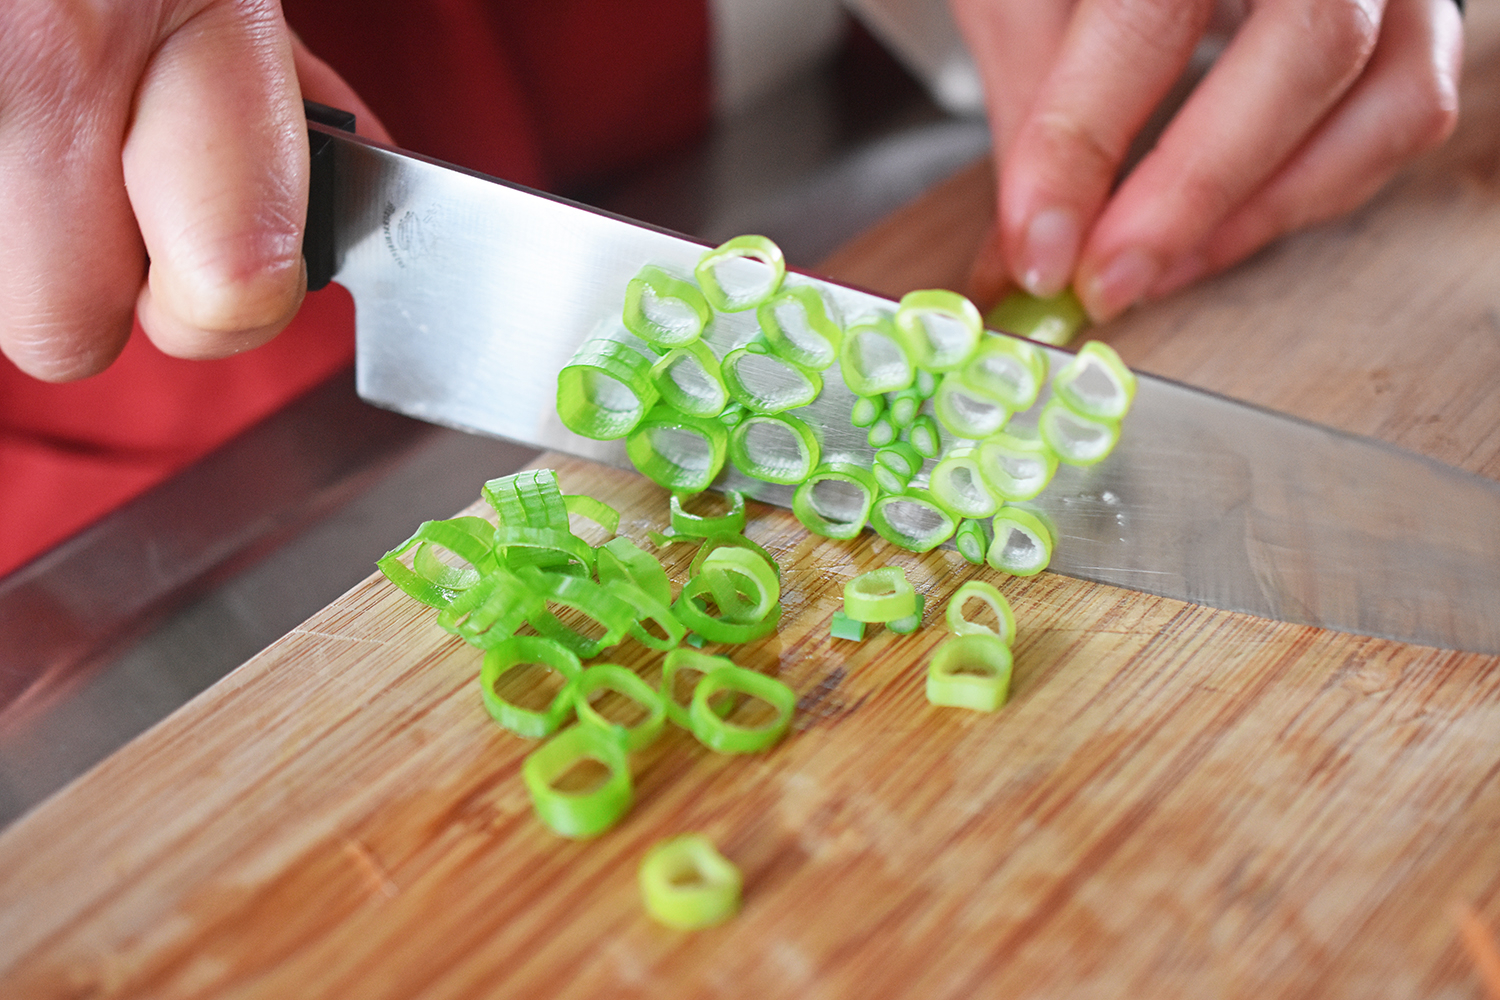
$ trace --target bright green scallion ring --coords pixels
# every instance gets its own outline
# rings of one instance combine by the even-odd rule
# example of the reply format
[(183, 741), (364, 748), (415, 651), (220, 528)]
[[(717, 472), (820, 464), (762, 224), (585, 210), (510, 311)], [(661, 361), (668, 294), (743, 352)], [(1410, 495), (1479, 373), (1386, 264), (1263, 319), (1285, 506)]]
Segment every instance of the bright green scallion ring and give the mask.
[[(480, 684), (483, 703), (493, 719), (503, 727), (524, 737), (536, 739), (552, 735), (573, 713), (573, 685), (583, 669), (577, 656), (558, 642), (536, 636), (513, 636), (491, 648), (485, 655), (481, 665)], [(499, 679), (510, 669), (529, 664), (542, 665), (563, 678), (563, 684), (545, 710), (536, 711), (518, 706), (504, 699), (495, 689)]]
[(761, 330), (774, 351), (792, 364), (810, 371), (821, 371), (830, 367), (837, 358), (843, 330), (830, 318), (822, 294), (812, 285), (797, 285), (783, 288), (778, 293), (757, 307), (757, 319)]
[(897, 330), (907, 345), (908, 353), (919, 367), (936, 372), (945, 372), (961, 367), (973, 355), (983, 331), (983, 318), (971, 301), (955, 292), (938, 289), (912, 291), (901, 298), (894, 320)]
[(644, 857), (638, 869), (638, 883), (647, 912), (658, 922), (678, 930), (695, 930), (720, 924), (737, 914), (741, 904), (742, 878), (739, 869), (721, 855), (707, 838), (699, 834), (683, 834), (657, 843)]
[[(666, 708), (661, 695), (634, 672), (620, 665), (606, 663), (587, 667), (574, 681), (572, 690), (574, 707), (581, 724), (601, 729), (621, 742), (628, 753), (647, 746), (660, 735), (666, 721)], [(646, 709), (646, 718), (632, 727), (608, 720), (595, 709), (589, 699), (589, 695), (602, 690), (612, 691), (631, 699)]]
[(989, 489), (980, 471), (977, 451), (972, 448), (954, 449), (934, 466), (929, 479), (929, 489), (940, 504), (960, 518), (991, 518), (999, 509), (1000, 501)]
[(1054, 396), (1042, 409), (1037, 423), (1041, 438), (1061, 462), (1079, 466), (1093, 465), (1107, 457), (1118, 441), (1120, 430), (1119, 421), (1101, 420), (1076, 412), (1058, 396)]
[(612, 440), (627, 436), (639, 425), (657, 401), (658, 395), (651, 378), (652, 362), (636, 350), (618, 341), (595, 339), (585, 343), (559, 375), (556, 399), (558, 415), (568, 429), (582, 436), (598, 440)]
[(993, 538), (986, 557), (987, 563), (994, 569), (1017, 576), (1032, 576), (1042, 571), (1049, 564), (1054, 542), (1051, 530), (1041, 519), (1031, 512), (1018, 507), (1003, 506), (992, 520)]
[(597, 566), (600, 583), (606, 585), (615, 580), (623, 580), (631, 583), (662, 604), (670, 605), (672, 598), (670, 581), (659, 560), (644, 551), (627, 537), (617, 536), (596, 549)]
[[(706, 299), (713, 308), (722, 312), (734, 312), (755, 308), (772, 297), (779, 289), (785, 274), (785, 260), (780, 248), (764, 236), (746, 235), (736, 237), (703, 255), (695, 268), (694, 273)], [(732, 270), (743, 270), (742, 260), (754, 261), (770, 272), (757, 281), (746, 283), (744, 287), (726, 287), (723, 278)]]
[(757, 414), (749, 417), (730, 430), (727, 446), (728, 458), (735, 468), (749, 477), (772, 483), (792, 485), (802, 483), (817, 468), (821, 455), (821, 446), (812, 428), (799, 418), (787, 414), (765, 415)]
[[(753, 753), (767, 749), (780, 740), (789, 729), (796, 703), (796, 693), (783, 682), (775, 678), (733, 665), (710, 670), (696, 685), (689, 712), (692, 731), (702, 744), (717, 752), (729, 754)], [(722, 690), (761, 699), (771, 705), (777, 714), (771, 722), (759, 727), (742, 727), (729, 722), (719, 716), (710, 705), (711, 699)]]
[(638, 471), (669, 491), (697, 492), (708, 487), (721, 470), (726, 458), (728, 431), (720, 421), (685, 415), (668, 407), (656, 407), (643, 419), (627, 440), (627, 453)]
[(723, 359), (720, 368), (726, 389), (733, 399), (754, 413), (773, 414), (808, 405), (819, 397), (823, 386), (822, 377), (816, 372), (802, 368), (771, 352), (762, 342), (756, 341), (730, 351)]
[[(579, 839), (596, 836), (613, 826), (629, 809), (634, 799), (626, 749), (616, 734), (591, 726), (577, 725), (561, 732), (528, 756), (523, 763), (522, 775), (538, 815), (547, 826), (562, 836)], [(595, 759), (609, 771), (607, 779), (593, 790), (578, 793), (559, 790), (552, 784), (585, 759)]]
[(967, 708), (979, 711), (994, 712), (1007, 701), (1012, 670), (1012, 655), (1008, 646), (991, 633), (971, 633), (952, 636), (939, 645), (929, 664), (926, 691), (929, 702), (935, 705)]
[(888, 392), (897, 392), (912, 385), (917, 370), (908, 350), (889, 317), (884, 315), (859, 319), (846, 329), (839, 351), (840, 369), (847, 386), (855, 395), (869, 397)]
[(882, 537), (896, 545), (914, 552), (925, 552), (941, 544), (953, 535), (957, 527), (957, 520), (926, 489), (910, 488), (903, 493), (883, 496), (876, 501), (871, 514), (871, 524)]
[(622, 317), (624, 325), (632, 333), (656, 347), (664, 349), (678, 348), (697, 341), (713, 315), (704, 294), (693, 284), (654, 265), (646, 265), (627, 283)]
[(681, 505), (686, 494), (674, 491), (669, 500), (669, 514), (671, 530), (678, 535), (697, 537), (707, 537), (719, 534), (742, 532), (746, 519), (745, 498), (741, 492), (733, 489), (722, 492), (730, 507), (725, 514), (708, 516), (688, 514)]
[(845, 463), (824, 463), (798, 485), (793, 497), (793, 513), (808, 530), (825, 537), (842, 540), (856, 537), (865, 527), (880, 488), (873, 474), (865, 468)]
[(846, 582), (843, 593), (844, 613), (852, 620), (868, 623), (883, 623), (909, 617), (917, 612), (917, 595), (913, 586), (907, 579), (903, 568), (894, 564), (860, 574)]
[(703, 342), (698, 341), (668, 351), (657, 360), (650, 370), (652, 383), (662, 402), (687, 415), (706, 418), (718, 417), (729, 403), (729, 393), (725, 385), (719, 360)]
[[(664, 703), (668, 720), (691, 731), (690, 708), (692, 692), (688, 692), (687, 703), (679, 702), (676, 697), (676, 677), (680, 671), (692, 671), (705, 675), (718, 668), (735, 665), (726, 657), (710, 654), (695, 649), (679, 647), (667, 653), (663, 663), (660, 693)], [(734, 700), (726, 699), (712, 706), (719, 716), (727, 715), (734, 708)]]
[[(947, 604), (945, 615), (949, 630), (956, 635), (979, 633), (993, 635), (1008, 646), (1013, 643), (1016, 633), (1016, 621), (1009, 603), (1001, 592), (991, 583), (981, 580), (968, 580), (956, 590)], [(965, 608), (970, 601), (977, 601), (990, 609), (999, 625), (995, 629), (965, 616)]]
[(705, 608), (707, 600), (713, 597), (713, 589), (703, 573), (688, 579), (673, 607), (674, 616), (689, 630), (712, 642), (731, 644), (746, 643), (773, 633), (781, 617), (782, 605), (777, 601), (765, 617), (759, 620), (742, 622), (709, 615)]

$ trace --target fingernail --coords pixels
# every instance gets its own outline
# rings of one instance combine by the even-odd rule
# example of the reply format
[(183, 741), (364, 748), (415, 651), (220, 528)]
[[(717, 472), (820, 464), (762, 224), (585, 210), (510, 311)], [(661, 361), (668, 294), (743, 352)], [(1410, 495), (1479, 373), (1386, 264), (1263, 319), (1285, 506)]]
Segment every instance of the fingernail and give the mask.
[(1139, 249), (1132, 248), (1117, 255), (1088, 282), (1083, 292), (1084, 303), (1089, 313), (1098, 321), (1111, 318), (1137, 302), (1146, 294), (1161, 272), (1161, 266), (1154, 257)]
[(1037, 213), (1027, 226), (1022, 256), (1022, 283), (1031, 294), (1040, 297), (1050, 297), (1060, 292), (1069, 282), (1075, 263), (1080, 241), (1080, 227), (1073, 212), (1063, 208), (1048, 208)]

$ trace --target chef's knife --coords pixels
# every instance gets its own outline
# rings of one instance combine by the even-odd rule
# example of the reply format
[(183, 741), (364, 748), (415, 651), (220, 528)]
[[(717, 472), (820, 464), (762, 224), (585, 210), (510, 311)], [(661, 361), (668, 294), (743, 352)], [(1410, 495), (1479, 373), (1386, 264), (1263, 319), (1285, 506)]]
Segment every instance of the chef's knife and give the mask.
[[(1108, 460), (1089, 468), (1064, 467), (1036, 503), (1057, 532), (1051, 569), (1073, 576), (1270, 618), (1439, 647), (1500, 654), (1500, 485), (1415, 454), (1144, 374), (1119, 444)], [(368, 401), (429, 421), (628, 468), (623, 442), (598, 442), (568, 432), (555, 413), (556, 376), (586, 337), (618, 329), (624, 287), (644, 263), (689, 273), (706, 248), (699, 242), (310, 123), (316, 155), (309, 247), (310, 273), (324, 272), (352, 292), (356, 307), (358, 392)], [(863, 432), (848, 426), (851, 396), (834, 368), (810, 414), (824, 430), (825, 455), (870, 458)], [(805, 275), (791, 279), (814, 282), (847, 318), (895, 306), (877, 296)], [(716, 317), (708, 341), (719, 354), (754, 335), (753, 313)], [(723, 481), (768, 502), (789, 506), (790, 488), (752, 481), (730, 471)], [(1054, 370), (1068, 354), (1049, 348)]]

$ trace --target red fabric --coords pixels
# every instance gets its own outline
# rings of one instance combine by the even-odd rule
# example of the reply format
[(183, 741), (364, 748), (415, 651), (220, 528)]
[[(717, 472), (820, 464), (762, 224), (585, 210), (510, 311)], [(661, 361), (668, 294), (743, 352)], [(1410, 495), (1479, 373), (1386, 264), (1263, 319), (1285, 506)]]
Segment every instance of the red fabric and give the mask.
[[(599, 181), (693, 137), (708, 120), (710, 93), (708, 16), (702, 0), (283, 0), (289, 21), (307, 43), (359, 91), (402, 145), (428, 155), (531, 185), (556, 189)], [(0, 356), (0, 575), (8, 572), (197, 459), (333, 373), (352, 359), (352, 305), (341, 289), (311, 294), (293, 326), (266, 347), (220, 362), (186, 362), (162, 356), (137, 329), (120, 360), (100, 376), (66, 386), (31, 381)]]

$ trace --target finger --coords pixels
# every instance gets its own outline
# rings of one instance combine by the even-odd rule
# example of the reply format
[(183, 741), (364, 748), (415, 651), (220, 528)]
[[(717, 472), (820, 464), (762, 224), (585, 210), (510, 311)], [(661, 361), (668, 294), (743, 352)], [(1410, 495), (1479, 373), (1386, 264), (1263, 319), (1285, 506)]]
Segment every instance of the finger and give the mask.
[[(952, 0), (953, 12), (981, 75), (993, 144), (992, 156), (996, 163), (1004, 163), (1015, 133), (1034, 102), (1061, 45), (1075, 0), (1023, 0), (1017, 4), (990, 0)], [(994, 302), (1010, 282), (998, 224), (984, 238), (969, 277), (968, 295), (984, 306)]]
[(1108, 319), (1139, 299), (1160, 280), (1166, 266), (1194, 248), (1276, 172), (1356, 80), (1373, 52), (1378, 28), (1377, 0), (1273, 0), (1256, 8), (1215, 65), (1169, 125), (1158, 144), (1122, 184), (1092, 230), (1076, 276), (1080, 297), (1095, 319)]
[(134, 70), (126, 56), (139, 29), (133, 17), (111, 25), (102, 13), (83, 8), (67, 20), (37, 5), (0, 4), (0, 38), (26, 38), (27, 45), (0, 45), (0, 205), (5, 206), (6, 230), (0, 245), (0, 348), (21, 370), (43, 380), (62, 381), (90, 375), (106, 367), (119, 353), (129, 336), (136, 293), (145, 270), (144, 253), (125, 194), (119, 152), (129, 112), (129, 85)]
[(306, 287), (301, 242), (307, 202), (308, 160), (306, 126), (294, 73), (289, 34), (274, 0), (225, 0), (205, 5), (166, 38), (147, 67), (136, 95), (136, 116), (124, 148), (124, 179), (152, 263), (136, 307), (144, 330), (165, 354), (186, 358), (222, 357), (260, 345), (280, 331), (296, 312)]
[(294, 32), (292, 38), (293, 59), (302, 95), (311, 100), (355, 114), (356, 134), (389, 144), (394, 144), (391, 136), (381, 121), (340, 75), (330, 66), (312, 53)]
[(1344, 214), (1369, 200), (1412, 156), (1443, 143), (1456, 124), (1458, 113), (1458, 83), (1462, 58), (1462, 21), (1453, 0), (1392, 0), (1383, 19), (1380, 39), (1365, 74), (1314, 135), (1267, 184), (1237, 209), (1193, 251), (1175, 262), (1149, 294), (1161, 295), (1232, 265), (1282, 234)]
[(1066, 286), (1072, 276), (1083, 238), (1104, 204), (1133, 139), (1185, 69), (1213, 11), (1213, 0), (1083, 0), (1070, 23), (1055, 65), (1014, 138), (1000, 178), (1000, 226), (1010, 271), (1034, 294), (1051, 296)]

